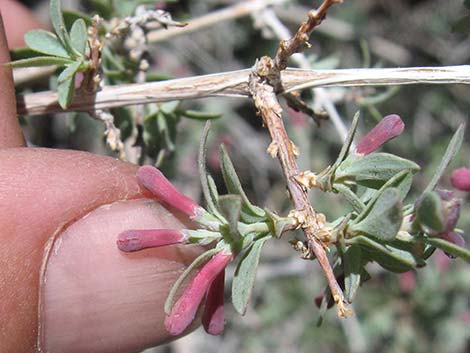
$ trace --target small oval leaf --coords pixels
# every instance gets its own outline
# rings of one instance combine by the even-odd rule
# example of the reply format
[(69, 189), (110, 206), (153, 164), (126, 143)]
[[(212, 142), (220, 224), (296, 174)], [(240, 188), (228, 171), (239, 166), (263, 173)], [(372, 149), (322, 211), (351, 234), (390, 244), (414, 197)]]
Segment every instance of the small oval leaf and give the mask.
[(74, 49), (78, 51), (81, 55), (85, 55), (86, 48), (88, 40), (87, 28), (84, 19), (77, 19), (73, 24), (70, 31), (70, 35), (71, 43)]
[(61, 0), (50, 0), (50, 12), (51, 22), (55, 31), (57, 35), (63, 43), (65, 43), (68, 36), (62, 14), (61, 4)]
[(232, 282), (232, 301), (235, 309), (240, 315), (244, 315), (246, 311), (251, 295), (254, 284), (257, 269), (262, 248), (265, 242), (270, 237), (265, 237), (255, 241), (242, 258), (239, 263)]
[(364, 211), (368, 213), (361, 217), (361, 215), (357, 218), (362, 218), (361, 221), (351, 226), (349, 231), (353, 234), (366, 234), (387, 241), (394, 239), (401, 227), (403, 217), (401, 195), (397, 188), (387, 188), (377, 199), (372, 206)]
[(426, 229), (431, 230), (435, 232), (440, 232), (444, 230), (444, 216), (442, 204), (440, 197), (434, 192), (426, 192), (423, 196), (418, 205), (416, 212), (416, 222), (423, 226), (423, 230), (426, 231)]
[(261, 209), (251, 204), (243, 189), (240, 181), (234, 167), (232, 162), (224, 145), (222, 144), (220, 147), (220, 160), (221, 168), (225, 184), (229, 193), (234, 194), (240, 195), (242, 199), (243, 203), (243, 211), (249, 215), (261, 218), (265, 217), (265, 212)]
[(71, 78), (58, 84), (57, 88), (58, 96), (58, 102), (60, 106), (64, 109), (67, 109), (70, 105), (72, 101), (74, 93), (74, 88), (75, 78), (73, 75)]
[(69, 58), (69, 54), (63, 46), (55, 34), (45, 30), (40, 29), (38, 30), (33, 30), (26, 33), (24, 37), (25, 42), (29, 48), (41, 53), (60, 57)]
[(339, 182), (343, 181), (352, 180), (362, 185), (372, 188), (379, 188), (387, 181), (400, 172), (407, 169), (413, 173), (419, 171), (420, 167), (415, 163), (409, 160), (387, 153), (373, 153), (352, 160), (350, 159), (355, 157), (348, 157), (337, 170), (335, 174), (335, 182)]
[(344, 291), (345, 299), (350, 303), (352, 302), (359, 287), (361, 283), (361, 273), (363, 272), (362, 255), (361, 248), (358, 246), (350, 246), (344, 253), (342, 257), (344, 270), (344, 284), (345, 286)]
[(80, 61), (75, 61), (64, 69), (58, 77), (58, 83), (60, 84), (70, 79), (76, 74), (79, 69), (82, 62)]
[(406, 251), (382, 244), (365, 236), (358, 236), (347, 241), (348, 244), (356, 244), (361, 246), (364, 261), (367, 260), (375, 261), (384, 268), (392, 272), (401, 273), (417, 267), (423, 266), (424, 262), (415, 258), (412, 254)]
[(227, 221), (230, 229), (230, 235), (232, 239), (236, 242), (242, 239), (238, 230), (238, 222), (240, 218), (242, 203), (241, 197), (238, 195), (228, 194), (218, 197), (218, 205), (221, 212)]

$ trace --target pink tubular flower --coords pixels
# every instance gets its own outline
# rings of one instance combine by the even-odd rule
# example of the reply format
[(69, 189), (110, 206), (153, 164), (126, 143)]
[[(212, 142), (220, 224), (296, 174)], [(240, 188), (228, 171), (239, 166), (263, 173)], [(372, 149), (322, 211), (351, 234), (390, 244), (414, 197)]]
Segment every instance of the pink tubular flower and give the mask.
[(464, 191), (470, 192), (470, 168), (466, 167), (462, 167), (453, 171), (452, 175), (451, 176), (451, 182), (453, 186), (457, 189)]
[(212, 335), (219, 335), (223, 332), (224, 328), (224, 291), (225, 271), (221, 271), (214, 280), (211, 285), (208, 291), (204, 311), (202, 317), (202, 322), (206, 332)]
[(149, 166), (141, 166), (137, 173), (137, 178), (140, 184), (150, 191), (153, 194), (169, 205), (177, 209), (187, 215), (192, 219), (202, 212), (202, 207), (198, 205), (195, 201), (180, 193), (172, 183), (156, 168)]
[(127, 252), (132, 252), (147, 248), (158, 247), (186, 242), (187, 236), (182, 232), (177, 230), (167, 229), (147, 229), (145, 230), (126, 230), (118, 235), (117, 243), (119, 250)]
[(358, 144), (356, 148), (356, 154), (366, 155), (372, 153), (379, 148), (384, 144), (395, 137), (400, 135), (404, 129), (404, 124), (400, 117), (396, 114), (392, 114), (385, 117), (365, 136), (362, 139)]
[[(172, 308), (170, 313), (165, 320), (165, 327), (170, 334), (175, 336), (181, 334), (191, 324), (195, 317), (201, 302), (213, 283), (220, 273), (222, 273), (227, 265), (233, 258), (232, 254), (221, 251), (211, 258), (196, 275), (184, 292)], [(207, 321), (209, 330), (220, 333), (221, 322), (219, 305), (212, 299), (209, 305), (207, 317), (210, 319)], [(217, 293), (212, 293), (212, 287), (209, 299), (220, 298)], [(214, 283), (214, 290), (219, 289), (223, 289), (219, 282)], [(212, 304), (216, 310), (210, 309)]]

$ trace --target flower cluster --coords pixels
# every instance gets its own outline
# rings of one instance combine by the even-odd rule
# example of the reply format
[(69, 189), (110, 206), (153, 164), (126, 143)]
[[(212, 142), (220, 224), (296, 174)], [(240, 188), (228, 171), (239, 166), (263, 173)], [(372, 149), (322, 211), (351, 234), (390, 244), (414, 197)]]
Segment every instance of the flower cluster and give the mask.
[[(202, 318), (203, 325), (207, 332), (214, 335), (218, 335), (223, 331), (224, 325), (224, 269), (233, 258), (231, 251), (226, 248), (215, 253), (199, 271), (168, 313), (165, 322), (166, 328), (171, 335), (179, 335), (185, 331), (195, 318), (199, 307), (205, 298), (205, 306)], [(158, 169), (148, 166), (144, 166), (137, 171), (137, 178), (140, 184), (150, 191), (154, 197), (187, 215), (192, 220), (200, 222), (206, 222), (208, 226), (212, 226), (214, 221), (207, 211), (195, 202), (178, 191)], [(160, 229), (131, 229), (118, 234), (117, 245), (121, 251), (132, 252), (148, 248), (160, 247), (169, 245), (189, 243), (192, 239), (189, 230)]]

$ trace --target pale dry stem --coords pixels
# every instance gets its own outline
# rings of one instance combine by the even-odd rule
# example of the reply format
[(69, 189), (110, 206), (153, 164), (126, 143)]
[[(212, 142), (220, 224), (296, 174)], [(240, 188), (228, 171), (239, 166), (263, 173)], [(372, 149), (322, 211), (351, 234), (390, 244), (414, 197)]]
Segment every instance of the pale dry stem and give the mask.
[(250, 76), (249, 86), (251, 95), (264, 123), (268, 129), (273, 141), (270, 146), (276, 146), (276, 154), (280, 162), (286, 181), (289, 192), (295, 208), (290, 214), (304, 231), (308, 244), (308, 250), (315, 255), (325, 274), (333, 297), (337, 306), (339, 317), (345, 317), (353, 313), (347, 306), (343, 293), (337, 281), (326, 254), (331, 238), (331, 229), (325, 226), (326, 220), (324, 215), (316, 212), (310, 202), (306, 188), (296, 180), (300, 173), (296, 158), (299, 152), (288, 136), (283, 124), (281, 113), (282, 109), (276, 96), (282, 88), (281, 77), (281, 71), (287, 67), (287, 61), (291, 55), (301, 50), (308, 45), (307, 41), (312, 30), (320, 24), (325, 15), (328, 8), (334, 4), (341, 2), (340, 0), (325, 0), (318, 10), (309, 12), (309, 19), (302, 24), (297, 32), (291, 39), (281, 41), (275, 58), (263, 57), (256, 63), (253, 72)]
[(308, 242), (308, 248), (315, 256), (321, 265), (329, 284), (333, 297), (338, 299), (338, 315), (342, 317), (349, 314), (342, 290), (337, 282), (330, 264), (326, 255), (326, 249), (330, 240), (329, 230), (325, 228), (325, 216), (316, 212), (310, 203), (306, 189), (297, 182), (296, 178), (300, 172), (296, 159), (298, 152), (288, 136), (281, 117), (282, 109), (278, 101), (274, 88), (263, 74), (272, 73), (272, 59), (268, 57), (263, 57), (256, 64), (250, 79), (250, 90), (255, 104), (272, 138), (271, 146), (276, 146), (276, 155), (280, 162), (291, 198), (296, 209), (290, 214), (303, 230)]

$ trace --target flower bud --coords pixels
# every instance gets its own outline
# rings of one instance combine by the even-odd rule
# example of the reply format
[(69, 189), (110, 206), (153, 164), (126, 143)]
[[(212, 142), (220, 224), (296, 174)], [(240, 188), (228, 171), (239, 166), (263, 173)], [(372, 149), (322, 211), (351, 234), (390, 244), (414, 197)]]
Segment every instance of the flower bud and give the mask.
[(225, 271), (220, 272), (212, 283), (208, 291), (204, 311), (202, 317), (202, 322), (206, 332), (212, 335), (219, 335), (223, 332), (224, 328), (224, 289)]
[[(189, 285), (175, 304), (171, 310), (170, 314), (165, 318), (165, 327), (170, 334), (175, 336), (181, 334), (191, 324), (195, 317), (199, 307), (204, 297), (208, 291), (211, 285), (216, 278), (225, 268), (233, 258), (233, 254), (222, 251), (211, 258), (196, 275)], [(215, 327), (213, 331), (216, 332)]]
[(153, 194), (169, 205), (177, 209), (192, 218), (201, 213), (202, 207), (198, 205), (195, 201), (182, 194), (158, 169), (150, 166), (144, 166), (139, 168), (137, 174), (138, 182)]
[(365, 136), (362, 139), (358, 144), (356, 148), (356, 154), (367, 155), (381, 147), (385, 143), (402, 133), (404, 129), (404, 124), (400, 117), (396, 114), (392, 114), (385, 117)]
[(185, 242), (187, 238), (181, 231), (169, 229), (148, 229), (146, 230), (126, 230), (118, 235), (117, 244), (118, 248), (122, 251), (128, 252), (132, 252), (147, 248), (159, 247), (181, 243)]
[(465, 167), (461, 167), (453, 171), (453, 172), (451, 176), (451, 182), (453, 186), (457, 189), (464, 191), (470, 192), (470, 168)]

